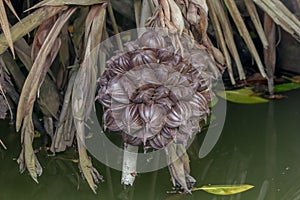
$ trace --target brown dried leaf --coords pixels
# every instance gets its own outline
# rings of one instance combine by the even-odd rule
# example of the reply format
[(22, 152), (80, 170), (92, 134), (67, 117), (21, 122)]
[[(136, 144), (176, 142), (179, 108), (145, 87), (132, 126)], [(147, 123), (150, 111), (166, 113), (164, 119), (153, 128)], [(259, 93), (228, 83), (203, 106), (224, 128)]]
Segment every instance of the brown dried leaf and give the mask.
[[(64, 145), (63, 136), (64, 134), (68, 134), (68, 132), (64, 132), (64, 127), (66, 124), (69, 118), (71, 117), (73, 122), (73, 120), (71, 108), (71, 99), (72, 91), (74, 83), (77, 73), (77, 71), (72, 71), (71, 74), (66, 92), (65, 93), (63, 104), (61, 112), (54, 137), (53, 140), (51, 147), (51, 150), (53, 153), (63, 151), (66, 147), (65, 143)], [(71, 116), (68, 115), (70, 114)]]
[(14, 58), (15, 56), (14, 50), (12, 37), (7, 16), (6, 13), (4, 5), (2, 0), (0, 2), (0, 21), (1, 27), (6, 38), (8, 45), (10, 48), (12, 52), (13, 56)]
[(21, 139), (22, 147), (22, 151), (18, 160), (18, 162), (20, 166), (20, 172), (25, 172), (23, 171), (27, 168), (33, 180), (38, 183), (37, 177), (41, 175), (42, 173), (42, 168), (37, 159), (35, 154), (33, 150), (32, 144), (34, 136), (34, 128), (32, 120), (32, 107), (29, 113), (29, 114), (25, 116), (24, 120), (24, 124), (22, 128)]
[(168, 0), (169, 6), (170, 6), (171, 16), (172, 22), (178, 30), (179, 34), (181, 35), (183, 31), (184, 27), (184, 20), (180, 9), (177, 4), (176, 4), (174, 0)]
[[(35, 34), (34, 40), (32, 46), (31, 58), (33, 62), (36, 58), (44, 42), (55, 23), (57, 18), (55, 17), (57, 16), (52, 16), (46, 20), (40, 25)], [(53, 45), (56, 46), (58, 46), (58, 44)]]
[[(53, 52), (52, 48), (54, 45), (62, 27), (68, 20), (71, 15), (75, 12), (76, 8), (71, 8), (64, 13), (60, 16), (55, 24), (52, 28), (41, 49), (39, 52), (35, 61), (24, 84), (19, 103), (17, 112), (16, 127), (17, 131), (20, 129), (23, 118), (27, 115), (33, 106), (34, 100), (35, 102), (37, 92), (41, 85), (51, 64), (47, 63), (47, 57), (51, 56), (53, 58), (57, 52)], [(52, 54), (50, 56), (51, 52), (52, 50)], [(44, 66), (48, 64), (48, 66)]]
[(74, 120), (77, 130), (77, 139), (80, 163), (80, 167), (91, 189), (96, 193), (96, 189), (95, 182), (97, 183), (100, 178), (99, 174), (93, 167), (91, 161), (88, 157), (84, 144), (85, 131), (85, 127), (84, 123), (88, 118), (91, 110), (94, 104), (94, 93), (96, 84), (97, 72), (97, 62), (98, 51), (93, 48), (100, 43), (102, 36), (102, 32), (105, 20), (104, 20), (106, 13), (105, 5), (94, 5), (91, 10), (87, 18), (85, 30), (86, 45), (85, 46), (84, 59), (80, 67), (75, 80), (72, 93), (72, 108)]
[[(58, 92), (54, 82), (49, 78), (51, 77), (46, 76), (44, 81), (40, 89), (40, 96), (38, 100), (38, 102), (42, 111), (44, 115), (49, 116), (56, 118), (56, 115), (60, 105), (60, 101)], [(32, 61), (30, 55), (31, 49), (23, 38), (14, 43), (15, 49), (17, 54), (19, 58), (25, 66), (29, 72), (32, 66)], [(22, 88), (25, 81), (25, 76), (24, 78), (24, 82), (22, 82)]]
[(160, 1), (162, 9), (164, 13), (165, 19), (166, 17), (166, 20), (170, 21), (171, 19), (171, 13), (169, 3), (166, 1)]
[(171, 143), (173, 144), (169, 144), (167, 150), (167, 158), (169, 170), (172, 178), (173, 184), (176, 187), (178, 183), (185, 191), (186, 192), (190, 193), (190, 188), (189, 190), (188, 185), (186, 179), (186, 175), (188, 175), (188, 171), (186, 171), (185, 167), (187, 160), (188, 159), (185, 159), (181, 160), (181, 157), (185, 154), (185, 150), (184, 152), (181, 151), (182, 149), (178, 147), (182, 145), (178, 144)]
[(215, 30), (218, 43), (224, 55), (226, 64), (228, 68), (228, 71), (231, 82), (234, 86), (236, 84), (233, 73), (232, 67), (232, 63), (230, 55), (227, 46), (226, 48), (226, 43), (225, 41), (223, 32), (221, 28), (220, 22), (217, 16), (216, 11), (212, 6), (211, 2), (208, 2), (208, 5), (210, 10), (209, 14), (210, 14), (211, 21), (213, 25)]
[(109, 1), (107, 0), (45, 0), (41, 2), (40, 2), (29, 9), (27, 11), (41, 7), (46, 6), (59, 6), (72, 5), (89, 6), (97, 4), (107, 3)]
[(239, 74), (239, 76), (241, 80), (245, 79), (245, 74), (243, 68), (237, 49), (233, 36), (232, 30), (227, 14), (225, 13), (225, 9), (222, 2), (220, 0), (217, 0), (213, 1), (208, 1), (208, 5), (209, 4), (211, 9), (214, 9), (214, 11), (217, 15), (224, 34), (224, 37), (228, 48), (236, 63)]
[[(19, 22), (12, 27), (11, 30), (12, 41), (15, 42), (20, 39), (29, 32), (36, 28), (38, 26), (45, 20), (54, 15), (62, 11), (67, 9), (67, 7), (63, 6), (59, 7), (46, 7), (39, 9), (30, 15), (24, 18)], [(7, 49), (8, 45), (8, 43), (4, 34), (0, 34), (0, 54), (1, 54)]]
[(241, 36), (244, 40), (247, 46), (253, 57), (256, 62), (260, 72), (263, 77), (266, 77), (266, 73), (264, 69), (264, 67), (261, 60), (256, 48), (243, 19), (238, 9), (235, 1), (233, 0), (226, 0), (224, 1), (230, 13)]
[(95, 194), (96, 194), (96, 189), (97, 187), (95, 183), (99, 182), (102, 178), (92, 165), (91, 161), (88, 155), (85, 147), (84, 140), (85, 135), (84, 134), (85, 130), (84, 123), (83, 121), (77, 121), (77, 127), (76, 125), (77, 134), (76, 139), (77, 137), (77, 142), (79, 157), (79, 164), (80, 168), (90, 187)]
[(207, 14), (208, 13), (208, 9), (207, 2), (206, 0), (190, 0), (190, 3), (192, 3), (198, 7), (202, 8), (205, 12)]
[(191, 24), (195, 25), (197, 22), (197, 13), (198, 9), (194, 6), (196, 5), (190, 3), (188, 9), (187, 15), (187, 19)]

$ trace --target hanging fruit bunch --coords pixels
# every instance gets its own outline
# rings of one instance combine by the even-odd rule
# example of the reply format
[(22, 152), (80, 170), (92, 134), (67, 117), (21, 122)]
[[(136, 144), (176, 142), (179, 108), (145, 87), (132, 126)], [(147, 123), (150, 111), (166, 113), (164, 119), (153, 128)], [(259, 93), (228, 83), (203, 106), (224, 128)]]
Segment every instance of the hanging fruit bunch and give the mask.
[[(158, 150), (163, 149), (166, 153), (170, 172), (174, 186), (179, 187), (188, 193), (196, 181), (190, 174), (189, 159), (186, 151), (190, 139), (200, 130), (199, 121), (205, 121), (210, 112), (209, 105), (213, 96), (211, 80), (218, 75), (218, 66), (222, 68), (223, 63), (218, 62), (223, 59), (222, 54), (213, 47), (206, 36), (207, 20), (206, 11), (195, 1), (189, 1), (187, 5), (176, 4), (174, 0), (158, 1), (156, 10), (147, 23), (150, 28), (133, 41), (126, 43), (124, 51), (115, 52), (114, 56), (107, 61), (105, 71), (98, 80), (99, 86), (98, 94), (96, 99), (103, 105), (104, 111), (103, 118), (104, 128), (114, 132), (121, 133), (125, 145), (142, 146), (144, 150), (153, 149)], [(195, 42), (191, 29), (193, 26), (202, 38), (201, 43)], [(180, 6), (184, 6), (193, 12), (185, 16), (182, 12)], [(199, 24), (195, 23), (200, 20)]]
[(100, 87), (97, 98), (104, 107), (105, 111), (103, 117), (105, 128), (114, 131), (122, 131), (124, 142), (134, 145), (144, 145), (145, 150), (151, 147), (155, 149), (159, 149), (164, 148), (172, 139), (179, 143), (186, 144), (188, 138), (195, 132), (199, 131), (199, 119), (206, 120), (206, 116), (210, 113), (208, 105), (211, 100), (211, 89), (210, 80), (212, 75), (206, 72), (209, 58), (208, 54), (203, 50), (200, 54), (199, 51), (191, 50), (185, 53), (185, 57), (175, 53), (174, 49), (168, 36), (162, 36), (155, 31), (148, 31), (141, 36), (135, 41), (126, 44), (128, 52), (122, 53), (118, 53), (107, 62), (107, 67), (99, 82)]

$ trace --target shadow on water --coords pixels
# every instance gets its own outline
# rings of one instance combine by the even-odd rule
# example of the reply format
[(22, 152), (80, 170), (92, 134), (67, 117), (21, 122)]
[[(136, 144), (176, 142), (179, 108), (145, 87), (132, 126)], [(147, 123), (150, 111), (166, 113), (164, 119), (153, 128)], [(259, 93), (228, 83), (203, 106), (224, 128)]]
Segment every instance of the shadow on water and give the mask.
[(166, 193), (172, 188), (167, 168), (155, 172), (138, 175), (134, 187), (124, 188), (120, 183), (121, 173), (94, 161), (96, 167), (105, 178), (105, 182), (100, 184), (96, 195), (92, 193), (78, 171), (77, 163), (72, 161), (74, 155), (72, 151), (60, 154), (55, 157), (49, 157), (42, 150), (38, 155), (44, 170), (43, 174), (39, 179), (40, 184), (35, 184), (26, 172), (20, 176), (16, 160), (20, 152), (19, 133), (15, 133), (13, 126), (9, 126), (6, 121), (0, 121), (1, 132), (0, 137), (7, 146), (7, 152), (0, 147), (0, 200), (15, 199), (33, 200), (56, 199), (60, 200), (103, 199), (154, 200), (187, 200), (191, 199), (218, 200), (293, 200), (300, 199), (300, 122), (300, 90), (287, 93), (289, 98), (272, 102), (267, 104), (247, 105), (228, 104), (226, 122), (221, 137), (211, 153), (201, 160), (197, 157), (200, 146), (203, 141), (204, 134), (199, 134), (189, 150), (191, 161), (192, 174), (197, 180), (197, 187), (206, 184), (253, 184), (255, 188), (242, 194), (225, 197), (211, 195), (200, 191), (196, 192), (192, 195), (170, 194)]

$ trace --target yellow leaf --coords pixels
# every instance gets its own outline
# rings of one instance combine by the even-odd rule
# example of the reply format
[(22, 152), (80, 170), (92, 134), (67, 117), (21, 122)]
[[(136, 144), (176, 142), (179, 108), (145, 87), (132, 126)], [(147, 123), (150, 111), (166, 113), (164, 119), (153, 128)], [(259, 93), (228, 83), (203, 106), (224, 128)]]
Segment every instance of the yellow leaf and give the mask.
[(212, 185), (210, 186), (203, 186), (199, 188), (196, 188), (192, 189), (192, 192), (200, 190), (202, 190), (212, 194), (219, 195), (230, 195), (237, 194), (243, 192), (244, 192), (253, 188), (255, 186), (249, 185)]

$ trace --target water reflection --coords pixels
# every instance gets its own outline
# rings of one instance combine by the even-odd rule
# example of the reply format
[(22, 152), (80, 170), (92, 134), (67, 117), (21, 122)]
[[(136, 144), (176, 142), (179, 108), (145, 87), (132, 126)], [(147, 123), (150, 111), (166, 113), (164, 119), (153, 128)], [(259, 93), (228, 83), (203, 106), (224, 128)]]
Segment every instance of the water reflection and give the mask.
[(229, 104), (224, 130), (214, 149), (203, 159), (198, 158), (199, 149), (204, 139), (204, 134), (199, 134), (189, 150), (192, 174), (197, 180), (196, 186), (211, 184), (241, 184), (245, 183), (255, 185), (255, 188), (242, 194), (224, 197), (216, 196), (200, 191), (196, 192), (192, 195), (172, 194), (167, 193), (171, 188), (170, 176), (166, 168), (153, 172), (138, 175), (134, 186), (125, 188), (120, 184), (121, 173), (95, 161), (95, 166), (105, 178), (105, 182), (100, 184), (96, 196), (92, 193), (78, 171), (78, 164), (66, 159), (73, 158), (73, 151), (57, 155), (57, 157), (48, 157), (46, 153), (42, 151), (38, 153), (39, 158), (44, 169), (44, 173), (39, 180), (40, 184), (35, 184), (27, 173), (19, 175), (17, 163), (14, 159), (18, 157), (20, 150), (19, 140), (20, 135), (14, 132), (14, 127), (7, 126), (7, 122), (0, 121), (1, 132), (0, 137), (7, 146), (8, 152), (0, 148), (0, 200), (21, 199), (27, 200), (66, 199), (78, 200), (85, 199), (102, 199), (108, 200), (112, 199), (145, 200), (196, 200), (200, 199), (209, 200), (289, 200), (300, 199), (300, 152), (299, 148), (300, 140), (299, 128), (300, 124), (300, 91), (288, 93), (289, 98), (272, 102), (268, 104), (254, 105), (243, 105)]

